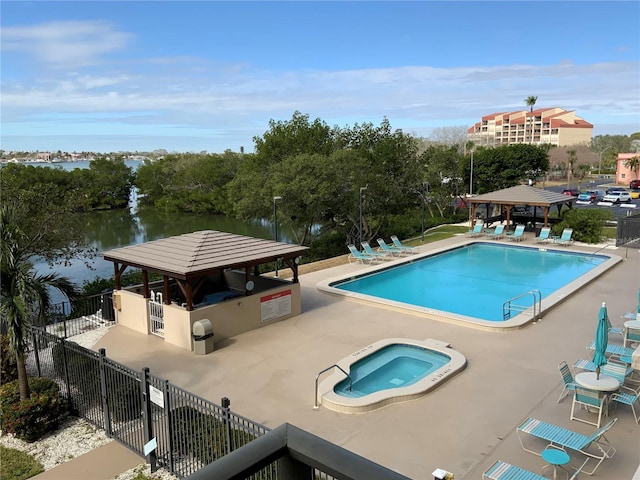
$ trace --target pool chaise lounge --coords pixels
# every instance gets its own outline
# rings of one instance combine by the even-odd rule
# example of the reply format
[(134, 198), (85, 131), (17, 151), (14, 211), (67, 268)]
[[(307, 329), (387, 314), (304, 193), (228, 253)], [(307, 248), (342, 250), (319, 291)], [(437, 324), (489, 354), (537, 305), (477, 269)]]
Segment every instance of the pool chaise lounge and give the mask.
[(393, 255), (401, 256), (410, 253), (404, 249), (396, 247), (395, 245), (388, 245), (382, 238), (378, 238), (377, 241), (379, 245), (379, 251), (383, 253), (387, 253)]
[(381, 259), (385, 259), (390, 257), (392, 255), (386, 252), (377, 252), (373, 250), (373, 249), (367, 241), (362, 241), (361, 245), (365, 254), (370, 256), (373, 257), (377, 257)]
[[(629, 347), (625, 347), (620, 345), (614, 345), (608, 344), (605, 353), (608, 356), (613, 356), (621, 358), (624, 357), (630, 357), (634, 354), (634, 349)], [(595, 342), (593, 341), (587, 345), (587, 350), (595, 350)]]
[(381, 257), (369, 255), (363, 252), (358, 251), (355, 245), (351, 244), (347, 246), (350, 252), (348, 257), (349, 263), (358, 262), (365, 264), (372, 263), (381, 260)]
[(404, 250), (406, 252), (411, 253), (415, 253), (419, 252), (417, 247), (408, 246), (401, 243), (401, 242), (396, 235), (392, 235), (390, 238), (393, 243), (393, 245), (397, 248)]
[(505, 236), (505, 232), (504, 231), (505, 225), (501, 223), (495, 227), (493, 231), (490, 231), (486, 233), (486, 237), (488, 238), (499, 239), (503, 238)]
[[(492, 466), (483, 473), (483, 479), (488, 480), (548, 480), (548, 478), (539, 474), (529, 471), (501, 460), (497, 460)], [(577, 479), (579, 474), (588, 461), (587, 458), (582, 465), (578, 468), (568, 480), (573, 480)]]
[(525, 237), (524, 233), (525, 229), (525, 225), (517, 225), (514, 231), (513, 232), (509, 232), (506, 234), (506, 238), (511, 241), (520, 241), (524, 239)]
[(586, 456), (586, 460), (594, 459), (598, 463), (589, 471), (583, 471), (587, 475), (592, 475), (605, 459), (612, 458), (617, 451), (605, 436), (608, 431), (616, 422), (616, 417), (590, 435), (583, 434), (533, 418), (527, 418), (517, 429), (517, 435), (522, 447), (526, 451), (538, 455), (542, 454), (525, 446), (524, 437), (527, 435), (541, 439), (550, 443), (546, 446), (564, 450), (569, 449)]

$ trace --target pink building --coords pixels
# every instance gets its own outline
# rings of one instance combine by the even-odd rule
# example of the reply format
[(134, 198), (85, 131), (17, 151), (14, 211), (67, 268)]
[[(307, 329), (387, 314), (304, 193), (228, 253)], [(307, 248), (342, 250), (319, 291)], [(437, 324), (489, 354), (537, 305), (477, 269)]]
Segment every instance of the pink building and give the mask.
[(633, 171), (625, 166), (626, 161), (634, 157), (640, 157), (640, 153), (619, 153), (617, 158), (616, 179), (616, 183), (623, 185), (628, 186), (631, 181), (639, 178), (638, 175), (638, 171)]

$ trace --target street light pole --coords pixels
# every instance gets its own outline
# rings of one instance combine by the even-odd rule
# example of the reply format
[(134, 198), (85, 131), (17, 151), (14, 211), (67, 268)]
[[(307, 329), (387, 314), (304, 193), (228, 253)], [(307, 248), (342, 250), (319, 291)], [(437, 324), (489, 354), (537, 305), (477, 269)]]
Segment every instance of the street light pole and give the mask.
[(604, 149), (599, 153), (599, 166), (598, 173), (599, 177), (601, 173), (602, 157), (604, 152), (610, 148), (614, 147), (613, 146), (612, 144)]
[[(273, 198), (274, 224), (274, 238), (277, 243), (278, 239), (278, 232), (277, 211), (277, 201), (281, 199), (283, 197), (279, 196), (274, 196)], [(275, 262), (275, 276), (278, 277), (278, 260), (276, 257)]]
[(363, 213), (363, 191), (367, 190), (368, 187), (364, 186), (366, 187), (360, 187), (359, 194), (360, 192), (359, 199), (360, 212), (359, 215), (359, 239), (361, 245), (362, 243), (362, 233), (363, 227), (362, 223)]
[(424, 228), (425, 206), (425, 182), (422, 182), (421, 199), (422, 204), (421, 217), (421, 242), (424, 243)]

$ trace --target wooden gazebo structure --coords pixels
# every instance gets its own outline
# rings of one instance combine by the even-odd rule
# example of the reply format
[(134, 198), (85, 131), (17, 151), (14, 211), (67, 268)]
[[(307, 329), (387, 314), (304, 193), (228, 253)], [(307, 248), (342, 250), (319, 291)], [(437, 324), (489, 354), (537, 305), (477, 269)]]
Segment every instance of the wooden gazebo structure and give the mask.
[(562, 208), (565, 204), (568, 208), (572, 208), (573, 204), (578, 198), (574, 196), (569, 196), (555, 192), (535, 187), (524, 185), (520, 185), (499, 190), (469, 198), (466, 200), (471, 209), (471, 219), (475, 219), (475, 210), (478, 205), (485, 205), (488, 213), (490, 207), (496, 205), (500, 206), (500, 218), (506, 221), (506, 225), (510, 226), (513, 211), (515, 207), (533, 208), (532, 223), (536, 223), (538, 208), (541, 212), (544, 226), (548, 226), (549, 222), (549, 214), (552, 208), (556, 207), (559, 215)]
[(244, 292), (247, 296), (253, 293), (253, 281), (258, 275), (258, 265), (282, 260), (293, 272), (292, 283), (298, 283), (298, 258), (308, 251), (307, 247), (210, 230), (205, 230), (111, 250), (103, 253), (104, 260), (114, 262), (115, 282), (115, 290), (121, 290), (121, 277), (127, 267), (139, 268), (142, 272), (143, 285), (141, 293), (144, 298), (150, 298), (149, 273), (153, 272), (163, 276), (163, 300), (166, 305), (171, 303), (170, 280), (174, 279), (184, 297), (187, 311), (193, 310), (195, 297), (205, 282), (207, 277), (228, 270), (244, 270), (245, 284)]

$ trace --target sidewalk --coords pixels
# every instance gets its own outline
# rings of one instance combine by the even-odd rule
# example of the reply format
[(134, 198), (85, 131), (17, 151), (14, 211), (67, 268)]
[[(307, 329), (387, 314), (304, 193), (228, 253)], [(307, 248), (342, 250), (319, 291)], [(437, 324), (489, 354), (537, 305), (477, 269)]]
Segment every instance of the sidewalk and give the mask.
[(112, 480), (117, 476), (145, 462), (145, 458), (139, 456), (118, 442), (114, 440), (85, 454), (55, 467), (32, 478), (36, 480)]

